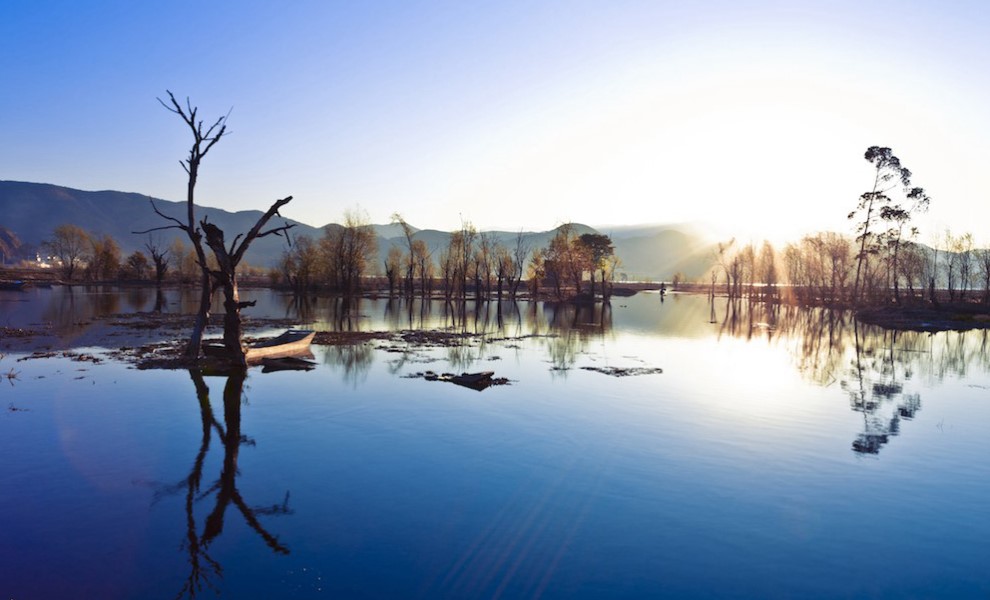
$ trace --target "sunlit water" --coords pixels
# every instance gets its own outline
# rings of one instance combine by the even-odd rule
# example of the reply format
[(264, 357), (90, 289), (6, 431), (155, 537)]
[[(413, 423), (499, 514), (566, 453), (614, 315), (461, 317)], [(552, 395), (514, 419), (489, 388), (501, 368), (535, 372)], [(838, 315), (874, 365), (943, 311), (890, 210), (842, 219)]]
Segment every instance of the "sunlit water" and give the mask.
[[(395, 330), (424, 327), (484, 334), (459, 347), (414, 347), (379, 340), (343, 347), (313, 347), (319, 367), (311, 372), (249, 373), (246, 380), (197, 376), (186, 371), (139, 371), (111, 360), (96, 364), (61, 357), (25, 360), (16, 340), (6, 340), (0, 373), (16, 372), (16, 380), (0, 382), (0, 598), (837, 598), (987, 598), (990, 586), (990, 341), (985, 333), (897, 334), (855, 325), (848, 317), (812, 311), (730, 308), (697, 296), (615, 298), (610, 310), (557, 309), (544, 304), (457, 311), (367, 299), (343, 311), (339, 299), (300, 302), (262, 290), (249, 314), (292, 319), (324, 329)], [(154, 291), (53, 289), (0, 295), (5, 326), (48, 327), (52, 348), (80, 347), (99, 357), (105, 350), (91, 347), (108, 314), (152, 310)], [(492, 370), (512, 383), (480, 391), (407, 376), (427, 370), (454, 372)], [(661, 368), (664, 372), (616, 377), (584, 368)], [(169, 291), (165, 311), (189, 310), (193, 301)]]

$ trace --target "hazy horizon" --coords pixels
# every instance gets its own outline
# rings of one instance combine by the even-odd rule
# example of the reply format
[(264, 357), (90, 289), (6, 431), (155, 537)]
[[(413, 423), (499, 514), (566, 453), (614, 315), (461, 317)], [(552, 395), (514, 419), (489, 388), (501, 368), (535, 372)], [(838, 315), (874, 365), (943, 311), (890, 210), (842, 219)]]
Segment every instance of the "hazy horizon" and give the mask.
[(0, 179), (46, 182), (81, 189), (133, 191), (167, 199), (184, 199), (186, 178), (178, 164), (189, 150), (189, 130), (155, 101), (169, 90), (193, 103), (208, 123), (230, 111), (230, 133), (203, 162), (197, 202), (231, 211), (263, 209), (278, 197), (295, 196), (284, 216), (306, 223), (338, 222), (347, 209), (365, 210), (371, 223), (386, 223), (398, 211), (418, 227), (450, 231), (466, 220), (485, 230), (550, 229), (561, 223), (693, 223), (742, 239), (792, 239), (819, 230), (853, 231), (845, 217), (872, 183), (872, 168), (862, 157), (868, 146), (890, 146), (933, 198), (930, 213), (916, 220), (925, 242), (946, 228), (972, 232), (980, 244), (990, 242), (990, 231), (967, 229), (990, 218), (980, 173), (990, 148), (990, 85), (982, 72), (990, 57), (990, 14), (978, 3), (798, 3), (646, 3), (576, 4), (550, 1), (479, 6), (440, 3), (361, 6), (307, 3), (285, 7), (248, 2), (233, 11), (219, 3), (165, 5), (16, 3), (5, 10), (0, 47), (8, 88), (19, 92), (3, 99), (4, 130), (13, 142), (0, 147)]

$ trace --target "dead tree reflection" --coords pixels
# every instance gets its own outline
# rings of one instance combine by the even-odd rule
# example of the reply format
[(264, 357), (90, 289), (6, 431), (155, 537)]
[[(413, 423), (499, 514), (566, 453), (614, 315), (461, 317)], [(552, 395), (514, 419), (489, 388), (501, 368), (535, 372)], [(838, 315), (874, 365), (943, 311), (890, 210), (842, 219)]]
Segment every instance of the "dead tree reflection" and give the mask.
[[(288, 555), (290, 550), (260, 522), (260, 517), (291, 514), (288, 491), (281, 503), (261, 507), (249, 505), (238, 488), (238, 456), (242, 446), (255, 446), (255, 441), (241, 432), (241, 405), (245, 372), (236, 372), (228, 376), (223, 390), (223, 421), (217, 420), (210, 398), (210, 391), (201, 371), (191, 370), (190, 375), (195, 387), (200, 410), (202, 428), (200, 446), (188, 476), (176, 484), (158, 490), (155, 495), (156, 501), (166, 496), (183, 493), (185, 501), (185, 537), (180, 547), (188, 554), (189, 574), (175, 598), (193, 598), (206, 588), (219, 594), (219, 581), (223, 576), (222, 564), (209, 553), (210, 546), (222, 534), (227, 511), (232, 505), (247, 524), (274, 553)], [(223, 445), (224, 453), (221, 470), (218, 478), (204, 489), (204, 469), (214, 434)], [(200, 525), (197, 516), (196, 506), (212, 496), (213, 506)]]

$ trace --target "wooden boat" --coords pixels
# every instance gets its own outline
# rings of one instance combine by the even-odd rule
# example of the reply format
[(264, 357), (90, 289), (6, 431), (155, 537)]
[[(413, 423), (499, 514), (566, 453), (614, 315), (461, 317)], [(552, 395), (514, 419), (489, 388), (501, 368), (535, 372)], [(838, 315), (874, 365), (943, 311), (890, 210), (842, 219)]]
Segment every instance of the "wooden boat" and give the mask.
[(259, 363), (262, 359), (284, 357), (307, 353), (315, 335), (315, 331), (309, 330), (290, 330), (272, 339), (257, 343), (247, 348), (245, 352), (245, 358), (248, 363)]

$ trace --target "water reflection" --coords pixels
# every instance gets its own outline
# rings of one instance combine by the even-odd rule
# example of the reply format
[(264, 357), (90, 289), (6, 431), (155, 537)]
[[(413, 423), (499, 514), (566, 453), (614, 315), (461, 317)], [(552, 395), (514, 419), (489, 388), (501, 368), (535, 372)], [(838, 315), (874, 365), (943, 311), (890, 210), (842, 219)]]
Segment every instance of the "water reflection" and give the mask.
[[(548, 303), (543, 306), (544, 321), (547, 330), (552, 333), (546, 339), (546, 348), (552, 373), (564, 376), (575, 364), (579, 356), (586, 353), (592, 341), (603, 339), (612, 327), (612, 307), (608, 304), (586, 304)], [(540, 329), (536, 328), (534, 334)]]
[(140, 286), (126, 287), (124, 297), (130, 312), (137, 312), (144, 311), (149, 303), (149, 299), (151, 295), (151, 288)]
[(374, 361), (375, 349), (371, 343), (365, 342), (361, 343), (332, 345), (328, 347), (324, 355), (325, 364), (332, 365), (343, 369), (343, 379), (355, 388), (366, 380)]
[[(861, 326), (854, 321), (852, 326), (855, 352), (848, 371), (848, 377), (840, 382), (842, 387), (848, 393), (852, 410), (863, 414), (864, 430), (852, 444), (852, 449), (859, 454), (878, 454), (881, 448), (889, 442), (890, 438), (899, 434), (901, 419), (911, 420), (921, 408), (920, 393), (904, 393), (904, 380), (910, 380), (913, 374), (911, 361), (898, 358), (902, 356), (920, 355), (925, 349), (909, 346), (918, 342), (919, 338), (905, 335), (901, 332), (881, 330), (878, 335), (868, 337), (860, 332)], [(906, 338), (906, 345), (899, 347), (898, 336)]]
[(975, 365), (990, 372), (990, 338), (987, 331), (933, 333), (889, 330), (876, 326), (858, 323), (849, 312), (826, 309), (811, 309), (789, 306), (773, 307), (741, 301), (726, 302), (709, 300), (711, 315), (723, 315), (715, 320), (720, 334), (749, 339), (764, 336), (769, 344), (782, 339), (788, 345), (797, 367), (804, 377), (817, 385), (828, 387), (837, 383), (848, 398), (851, 410), (863, 415), (863, 428), (851, 445), (853, 452), (864, 455), (876, 455), (894, 437), (900, 434), (903, 423), (912, 420), (922, 407), (920, 383), (939, 384), (947, 377), (965, 378)]
[[(875, 326), (858, 324), (849, 312), (675, 294), (666, 299), (647, 294), (614, 300), (614, 304), (575, 305), (563, 303), (446, 301), (399, 297), (387, 299), (297, 295), (258, 289), (245, 291), (245, 299), (258, 300), (250, 315), (260, 318), (285, 318), (323, 331), (346, 332), (433, 330), (463, 334), (470, 342), (444, 345), (443, 352), (451, 370), (465, 370), (492, 353), (521, 343), (505, 338), (532, 338), (539, 345), (554, 377), (565, 376), (596, 342), (612, 340), (614, 330), (633, 331), (658, 340), (663, 338), (718, 339), (730, 337), (786, 348), (803, 377), (819, 386), (836, 388), (851, 410), (863, 417), (863, 426), (851, 447), (859, 454), (877, 454), (923, 407), (924, 389), (951, 377), (966, 378), (973, 369), (990, 372), (990, 333), (984, 331), (929, 333), (888, 331)], [(151, 288), (123, 289), (94, 286), (30, 291), (0, 297), (10, 327), (27, 327), (40, 322), (49, 324), (65, 344), (86, 345), (87, 331), (103, 316), (117, 314), (122, 310), (147, 311), (154, 308), (191, 313), (196, 309), (196, 295), (192, 290), (168, 289), (152, 295)], [(326, 363), (342, 367), (344, 379), (356, 387), (367, 380), (377, 353), (375, 343), (330, 346), (324, 355)], [(424, 359), (421, 348), (392, 353), (388, 360), (391, 373), (400, 373), (409, 363)]]
[[(183, 494), (185, 511), (185, 536), (180, 548), (187, 554), (189, 573), (175, 598), (193, 598), (205, 588), (218, 594), (223, 572), (222, 565), (210, 555), (209, 548), (222, 534), (227, 510), (232, 506), (248, 525), (275, 554), (289, 554), (289, 549), (260, 522), (260, 517), (291, 514), (288, 490), (281, 503), (263, 507), (250, 506), (241, 494), (238, 485), (238, 458), (241, 446), (255, 446), (255, 441), (241, 432), (241, 411), (245, 372), (236, 372), (227, 376), (223, 392), (223, 418), (221, 423), (214, 413), (210, 397), (210, 390), (201, 372), (191, 369), (190, 376), (195, 387), (202, 425), (200, 446), (188, 475), (176, 484), (158, 490), (155, 495), (155, 501), (171, 495)], [(223, 457), (218, 479), (204, 486), (205, 467), (214, 433), (223, 446)], [(197, 518), (196, 505), (212, 498), (212, 507), (201, 522)]]

